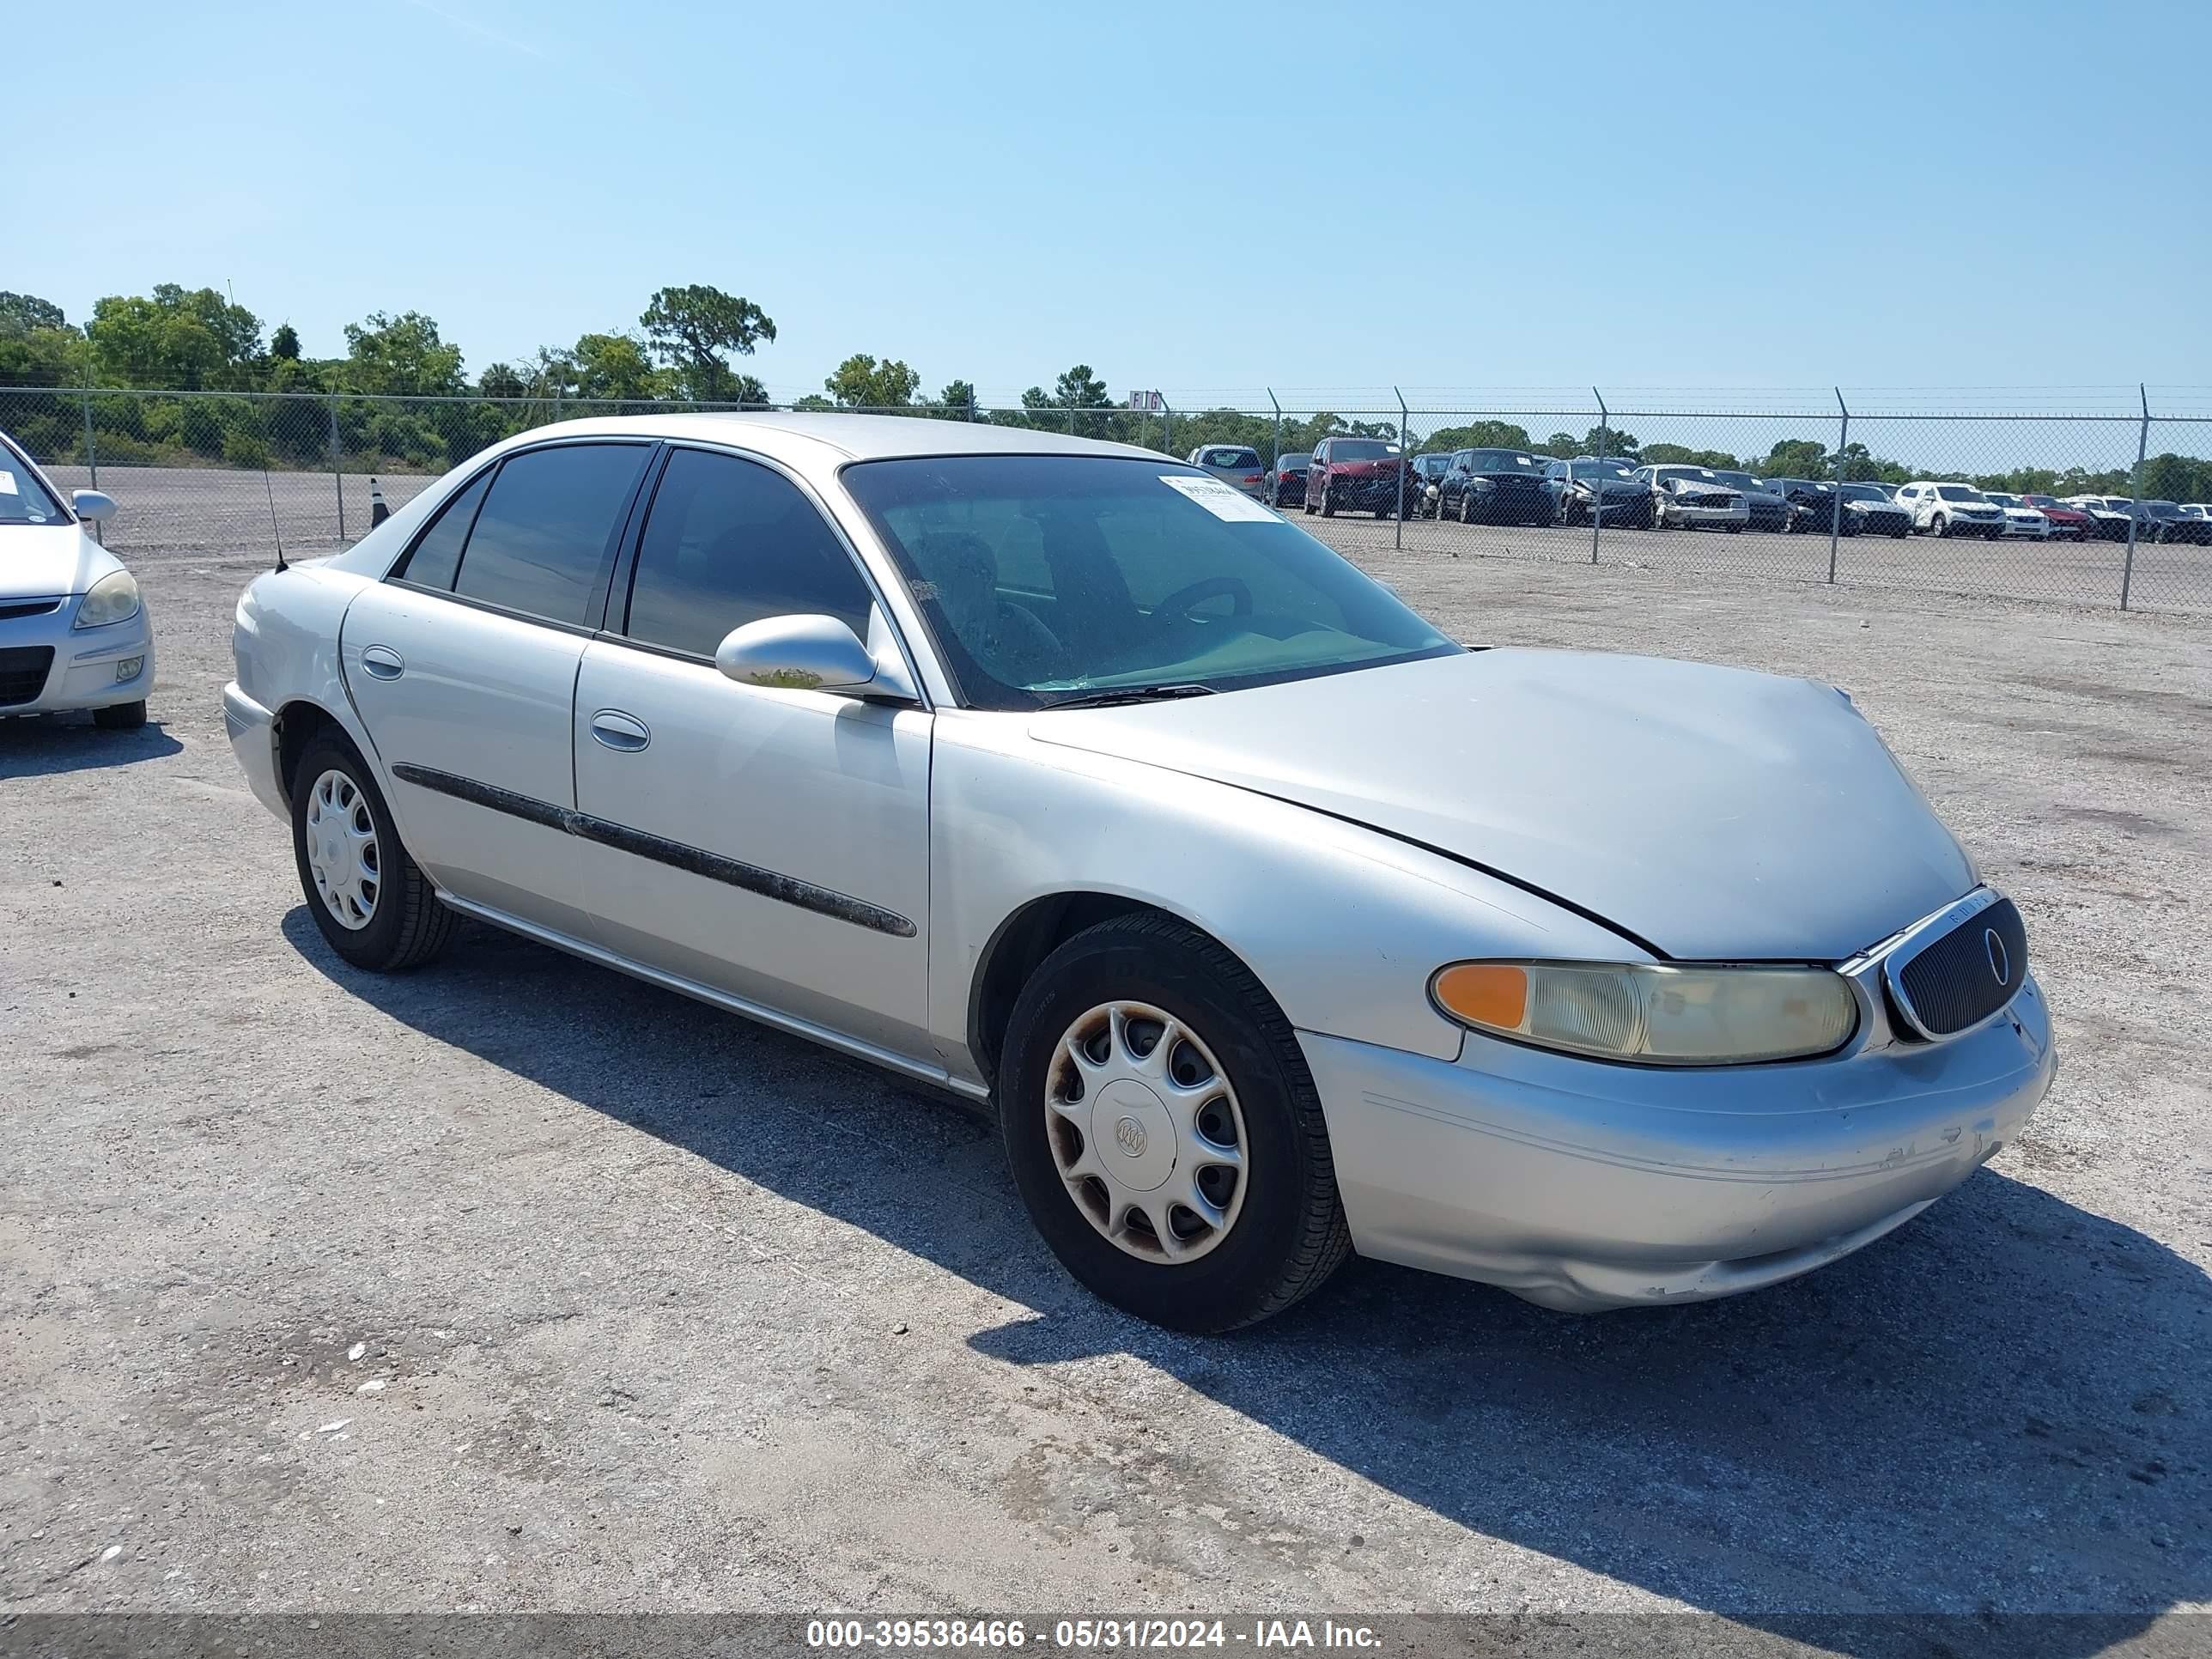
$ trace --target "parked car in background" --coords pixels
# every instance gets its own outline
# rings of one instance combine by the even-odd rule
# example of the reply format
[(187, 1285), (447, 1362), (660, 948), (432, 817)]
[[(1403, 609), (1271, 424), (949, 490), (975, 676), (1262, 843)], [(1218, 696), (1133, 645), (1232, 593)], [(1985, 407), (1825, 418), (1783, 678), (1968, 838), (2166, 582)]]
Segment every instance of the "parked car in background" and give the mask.
[(1727, 469), (1714, 469), (1714, 475), (1723, 484), (1743, 495), (1748, 509), (1750, 527), (1759, 531), (1781, 532), (1788, 527), (1790, 509), (1784, 497), (1748, 472)]
[(1855, 529), (1856, 533), (1883, 534), (1899, 538), (1909, 535), (1911, 526), (1911, 513), (1898, 504), (1888, 488), (1875, 482), (1851, 482), (1838, 485), (1844, 501), (1846, 532)]
[(2023, 502), (2040, 512), (2051, 522), (2053, 538), (2083, 541), (2094, 532), (2094, 524), (2089, 514), (2079, 508), (2068, 506), (2048, 495), (2027, 494), (2020, 497)]
[(1784, 532), (1826, 534), (1833, 525), (1839, 533), (1856, 534), (1859, 526), (1848, 514), (1841, 514), (1833, 486), (1826, 482), (1797, 478), (1777, 477), (1759, 481), (1766, 490), (1783, 497), (1789, 514)]
[(2145, 523), (2144, 534), (2155, 542), (2212, 544), (2212, 524), (2185, 510), (2179, 503), (2162, 500), (2148, 500), (2140, 503)]
[(2004, 533), (2003, 510), (1984, 499), (1979, 491), (1966, 484), (1938, 481), (1916, 481), (1900, 488), (1897, 499), (1912, 513), (1914, 531), (1939, 537), (1976, 536), (1995, 540)]
[(144, 726), (154, 673), (153, 635), (149, 615), (135, 577), (87, 531), (113, 515), (116, 503), (102, 492), (87, 489), (64, 495), (12, 439), (0, 433), (0, 717), (88, 710), (102, 729), (128, 729)]
[(1589, 524), (1601, 510), (1602, 522), (1626, 528), (1650, 528), (1653, 504), (1650, 486), (1624, 463), (1590, 458), (1551, 460), (1546, 466), (1547, 488), (1553, 502), (1555, 522), (1563, 525)]
[(2092, 522), (2094, 532), (2100, 538), (2123, 542), (2127, 541), (2134, 518), (2128, 498), (2085, 494), (2063, 499), (2065, 504), (2086, 514)]
[(2200, 503), (2184, 503), (2182, 508), (2183, 513), (2212, 522), (2212, 504)]
[(1311, 454), (1304, 503), (1306, 511), (1332, 517), (1340, 510), (1369, 511), (1379, 517), (1396, 515), (1401, 501), (1410, 514), (1418, 498), (1417, 484), (1406, 471), (1407, 464), (1400, 444), (1376, 439), (1334, 436), (1322, 440)]
[(1456, 517), (1462, 523), (1531, 526), (1553, 524), (1556, 506), (1546, 482), (1544, 460), (1530, 453), (1507, 449), (1472, 447), (1454, 452), (1440, 487), (1440, 516)]
[(1985, 498), (2002, 510), (2004, 515), (2003, 533), (2006, 537), (2040, 539), (2050, 539), (2055, 532), (2050, 519), (2022, 495), (2009, 492), (1984, 491)]
[(1635, 473), (1651, 493), (1651, 527), (1656, 529), (1716, 528), (1737, 533), (1749, 524), (1749, 507), (1742, 493), (1722, 483), (1711, 469), (1689, 465), (1668, 464), (1640, 467)]
[(1272, 466), (1267, 470), (1263, 488), (1269, 504), (1279, 509), (1285, 506), (1303, 503), (1310, 456), (1307, 452), (1292, 452), (1279, 455)]
[(1430, 452), (1413, 457), (1413, 473), (1409, 481), (1409, 492), (1416, 483), (1420, 487), (1418, 503), (1409, 501), (1408, 508), (1413, 516), (1440, 516), (1441, 481), (1452, 459), (1449, 452)]
[(1255, 450), (1245, 446), (1207, 445), (1191, 451), (1185, 464), (1200, 468), (1243, 492), (1259, 499), (1265, 496), (1265, 470)]
[[(1554, 1310), (1665, 1307), (1787, 1281), (1904, 1227), (2021, 1136), (2054, 1075), (2052, 1026), (2017, 908), (1982, 878), (1864, 714), (1828, 684), (1624, 653), (1458, 646), (1303, 529), (1157, 453), (1053, 433), (878, 416), (671, 414), (541, 427), (474, 455), (342, 554), (257, 576), (237, 602), (223, 717), (244, 781), (285, 827), (307, 914), (351, 987), (430, 962), (467, 915), (957, 1095), (994, 1114), (1014, 1192), (1071, 1276), (1130, 1314), (1189, 1331), (1222, 1332), (1282, 1312), (1357, 1253), (1492, 1282)], [(441, 984), (496, 1052), (507, 994), (482, 971)], [(1001, 1244), (997, 1218), (930, 1191), (927, 1227)], [(311, 1091), (331, 1067), (298, 1050), (255, 1057), (277, 1089)], [(1976, 1272), (1970, 1226), (1923, 1241), (1930, 1271)], [(496, 1244), (526, 1245), (520, 1218), (499, 1217)]]

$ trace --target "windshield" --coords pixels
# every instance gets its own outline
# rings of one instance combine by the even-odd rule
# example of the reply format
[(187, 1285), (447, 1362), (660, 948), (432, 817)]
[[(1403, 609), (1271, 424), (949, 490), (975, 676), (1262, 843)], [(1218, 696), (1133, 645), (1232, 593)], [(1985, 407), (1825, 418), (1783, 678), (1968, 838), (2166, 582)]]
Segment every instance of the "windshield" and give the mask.
[(1746, 472), (1718, 470), (1714, 470), (1707, 475), (1740, 492), (1773, 493), (1766, 490), (1752, 475)]
[(1301, 470), (1307, 467), (1310, 460), (1310, 454), (1307, 453), (1290, 453), (1279, 456), (1276, 464), (1279, 469), (1287, 471)]
[(1978, 491), (1967, 487), (1945, 484), (1935, 486), (1935, 493), (1937, 498), (1949, 502), (1977, 502), (1983, 499)]
[(1037, 708), (1092, 690), (1198, 684), (1224, 690), (1454, 653), (1461, 649), (1323, 544), (1218, 480), (1176, 464), (1087, 456), (948, 456), (868, 462), (848, 466), (842, 478), (899, 564), (964, 702), (995, 710)]
[(1848, 500), (1890, 503), (1893, 499), (1887, 491), (1876, 485), (1866, 483), (1850, 483), (1842, 487), (1844, 498)]
[(0, 444), (0, 524), (37, 525), (66, 522), (68, 516), (40, 480), (27, 462), (11, 448)]
[(1334, 441), (1329, 446), (1329, 459), (1331, 462), (1370, 461), (1387, 459), (1397, 453), (1397, 447), (1378, 441)]
[(2166, 501), (2145, 501), (2141, 503), (2143, 511), (2152, 516), (2162, 518), (2174, 518), (2181, 516), (2181, 509), (2177, 503)]
[(1984, 492), (1984, 499), (1992, 503), (2002, 507), (2014, 507), (2022, 505), (2020, 498), (2008, 492)]
[(2062, 507), (2062, 504), (2054, 498), (2042, 495), (2031, 495), (2023, 498), (2027, 504), (2039, 508)]
[(1614, 462), (1589, 459), (1577, 459), (1569, 463), (1572, 477), (1578, 478), (1618, 479), (1633, 481), (1634, 476), (1627, 467)]
[(1470, 451), (1467, 465), (1470, 471), (1480, 473), (1492, 472), (1506, 473), (1523, 470), (1534, 471), (1539, 465), (1534, 457), (1526, 453), (1499, 449), (1485, 448)]

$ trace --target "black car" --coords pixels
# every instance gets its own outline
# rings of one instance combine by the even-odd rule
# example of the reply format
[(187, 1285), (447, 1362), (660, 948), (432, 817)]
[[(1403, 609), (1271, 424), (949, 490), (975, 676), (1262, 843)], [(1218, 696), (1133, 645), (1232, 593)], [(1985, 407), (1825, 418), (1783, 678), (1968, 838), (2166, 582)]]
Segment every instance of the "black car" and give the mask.
[(1601, 512), (1602, 522), (1625, 527), (1650, 528), (1653, 516), (1651, 486), (1636, 477), (1627, 465), (1616, 460), (1578, 458), (1549, 462), (1546, 469), (1546, 486), (1554, 506), (1555, 521), (1562, 525), (1589, 524), (1595, 512)]
[(1441, 482), (1453, 459), (1449, 453), (1432, 452), (1413, 457), (1412, 475), (1408, 477), (1409, 506), (1413, 517), (1440, 516)]
[(1531, 454), (1506, 449), (1470, 448), (1453, 452), (1439, 483), (1438, 517), (1454, 516), (1467, 524), (1548, 525), (1553, 521), (1555, 510), (1552, 495), (1545, 486), (1543, 462)]
[(1778, 477), (1762, 480), (1767, 490), (1782, 497), (1789, 516), (1780, 527), (1784, 533), (1828, 533), (1833, 523), (1843, 535), (1856, 534), (1861, 526), (1850, 513), (1838, 514), (1834, 487), (1827, 483), (1798, 478)]
[(2212, 545), (2212, 521), (2184, 512), (2179, 504), (2169, 501), (2152, 500), (2138, 503), (2142, 526), (2138, 534), (2158, 543), (2188, 543)]
[(1279, 455), (1273, 465), (1266, 470), (1261, 487), (1263, 499), (1279, 509), (1287, 505), (1304, 505), (1308, 466), (1310, 458), (1308, 453), (1292, 452)]

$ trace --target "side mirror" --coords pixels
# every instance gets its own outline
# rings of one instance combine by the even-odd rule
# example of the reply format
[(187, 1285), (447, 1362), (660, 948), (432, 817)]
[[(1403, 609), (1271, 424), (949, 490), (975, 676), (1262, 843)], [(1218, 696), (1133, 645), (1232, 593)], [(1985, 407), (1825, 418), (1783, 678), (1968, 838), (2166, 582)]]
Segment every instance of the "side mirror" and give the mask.
[(118, 509), (116, 502), (104, 492), (89, 489), (79, 489), (72, 492), (71, 501), (73, 509), (79, 518), (95, 523), (103, 523), (114, 515)]
[(825, 615), (793, 615), (763, 619), (741, 626), (726, 635), (715, 652), (715, 665), (723, 675), (739, 683), (765, 686), (852, 693), (867, 689), (878, 678), (877, 663), (848, 624)]

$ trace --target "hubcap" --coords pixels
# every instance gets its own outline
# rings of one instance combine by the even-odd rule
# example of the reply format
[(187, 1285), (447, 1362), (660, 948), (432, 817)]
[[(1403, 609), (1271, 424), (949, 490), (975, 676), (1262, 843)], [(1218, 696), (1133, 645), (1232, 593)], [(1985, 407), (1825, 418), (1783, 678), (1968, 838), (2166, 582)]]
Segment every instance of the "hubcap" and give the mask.
[(1235, 1091), (1209, 1049), (1185, 1024), (1152, 1005), (1117, 1001), (1092, 1008), (1072, 1024), (1058, 1043), (1047, 1079), (1043, 1105), (1048, 1138), (1058, 1170), (1077, 1208), (1099, 1233), (1126, 1252), (1147, 1261), (1179, 1264), (1201, 1257), (1225, 1238), (1240, 1212), (1247, 1180), (1247, 1138)]
[(325, 771), (313, 783), (307, 809), (305, 836), (309, 867), (318, 894), (330, 914), (344, 927), (358, 932), (373, 920), (380, 890), (380, 858), (374, 822), (364, 796), (353, 779), (340, 770)]

